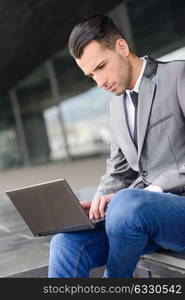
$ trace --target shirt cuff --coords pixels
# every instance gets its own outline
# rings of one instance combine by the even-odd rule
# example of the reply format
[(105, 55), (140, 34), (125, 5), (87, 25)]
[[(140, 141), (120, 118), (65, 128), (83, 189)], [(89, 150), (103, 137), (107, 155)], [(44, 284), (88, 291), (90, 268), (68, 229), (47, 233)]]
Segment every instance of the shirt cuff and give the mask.
[(156, 192), (163, 192), (162, 188), (158, 186), (154, 185), (150, 185), (147, 187), (143, 189), (146, 190)]

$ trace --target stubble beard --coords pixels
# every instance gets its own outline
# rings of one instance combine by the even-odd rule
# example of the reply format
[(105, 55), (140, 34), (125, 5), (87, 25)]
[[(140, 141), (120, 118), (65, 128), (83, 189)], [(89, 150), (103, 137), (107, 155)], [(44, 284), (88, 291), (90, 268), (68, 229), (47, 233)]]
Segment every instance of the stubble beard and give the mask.
[(125, 92), (126, 90), (127, 88), (128, 90), (131, 80), (131, 73), (132, 75), (131, 68), (131, 64), (130, 66), (129, 62), (125, 62), (124, 60), (124, 67), (125, 71), (122, 78), (122, 82), (120, 87), (120, 91), (118, 91), (116, 92), (115, 90), (115, 95), (119, 96)]

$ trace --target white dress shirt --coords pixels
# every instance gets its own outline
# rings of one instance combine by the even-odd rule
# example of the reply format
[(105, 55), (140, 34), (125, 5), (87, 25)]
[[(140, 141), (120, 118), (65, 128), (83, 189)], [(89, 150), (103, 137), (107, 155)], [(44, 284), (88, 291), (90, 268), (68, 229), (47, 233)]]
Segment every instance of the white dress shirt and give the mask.
[[(144, 61), (143, 62), (142, 68), (137, 80), (133, 89), (132, 90), (128, 90), (128, 88), (125, 93), (125, 99), (126, 103), (127, 117), (128, 125), (132, 138), (134, 138), (134, 134), (135, 116), (135, 108), (130, 96), (130, 93), (133, 91), (139, 93), (139, 89), (140, 85), (144, 72), (146, 65), (146, 59), (143, 57), (140, 58)], [(162, 187), (151, 185), (150, 185), (144, 189), (146, 190), (158, 192), (163, 192), (161, 188)]]
[(146, 59), (142, 57), (140, 58), (144, 61), (143, 62), (142, 68), (137, 80), (133, 89), (132, 90), (128, 90), (127, 88), (125, 95), (126, 107), (128, 120), (128, 124), (129, 128), (132, 138), (134, 138), (134, 131), (135, 113), (135, 109), (134, 105), (130, 96), (130, 93), (134, 91), (138, 93), (139, 93), (139, 88), (143, 75), (146, 65)]

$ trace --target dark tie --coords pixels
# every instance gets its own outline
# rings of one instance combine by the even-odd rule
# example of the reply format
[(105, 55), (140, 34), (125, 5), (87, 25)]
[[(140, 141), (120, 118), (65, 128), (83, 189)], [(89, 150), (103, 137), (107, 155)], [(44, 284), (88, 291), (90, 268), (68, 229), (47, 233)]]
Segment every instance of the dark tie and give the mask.
[(138, 100), (138, 93), (134, 91), (133, 90), (130, 94), (131, 99), (135, 108), (135, 114), (134, 129), (134, 142), (137, 148), (138, 145), (137, 132), (137, 116)]

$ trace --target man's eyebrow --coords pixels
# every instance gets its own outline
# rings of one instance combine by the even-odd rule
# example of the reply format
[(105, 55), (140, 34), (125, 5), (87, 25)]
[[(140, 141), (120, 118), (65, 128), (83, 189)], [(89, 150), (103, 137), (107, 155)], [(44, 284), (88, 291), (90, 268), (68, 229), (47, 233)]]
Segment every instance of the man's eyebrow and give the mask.
[[(102, 61), (99, 63), (98, 64), (94, 69), (92, 72), (94, 72), (98, 70), (100, 66), (106, 62), (104, 59), (103, 61)], [(92, 76), (92, 73), (88, 73), (90, 74), (85, 74), (85, 76)]]

